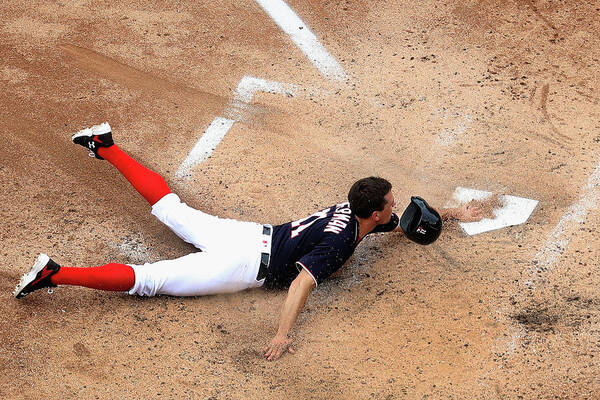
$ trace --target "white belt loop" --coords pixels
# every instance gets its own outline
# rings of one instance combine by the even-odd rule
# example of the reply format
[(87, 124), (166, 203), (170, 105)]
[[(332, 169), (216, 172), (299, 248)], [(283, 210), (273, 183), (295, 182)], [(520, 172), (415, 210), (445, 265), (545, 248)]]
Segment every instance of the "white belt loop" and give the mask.
[(263, 230), (267, 227), (270, 233), (268, 234), (263, 233), (261, 236), (261, 252), (264, 253), (271, 254), (271, 244), (272, 240), (273, 228), (271, 225), (267, 224), (263, 224)]

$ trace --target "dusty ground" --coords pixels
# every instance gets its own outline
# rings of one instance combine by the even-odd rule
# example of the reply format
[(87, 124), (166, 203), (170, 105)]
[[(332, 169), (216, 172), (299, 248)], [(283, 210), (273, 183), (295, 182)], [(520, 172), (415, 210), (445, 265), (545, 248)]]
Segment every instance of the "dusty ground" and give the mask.
[[(570, 206), (585, 193), (598, 194), (585, 184), (600, 159), (599, 2), (499, 0), (442, 2), (288, 1), (346, 71), (349, 80), (339, 84), (327, 81), (254, 1), (135, 1), (127, 7), (120, 2), (83, 0), (64, 2), (2, 0), (0, 6), (1, 143), (0, 148), (1, 219), (0, 312), (0, 397), (8, 399), (168, 398), (465, 399), (592, 399), (600, 397), (599, 211), (595, 202), (569, 235), (570, 243), (552, 267), (540, 272), (532, 262)], [(17, 302), (10, 291), (41, 251), (63, 265), (84, 266), (173, 258), (194, 251), (151, 217), (148, 206), (109, 164), (93, 160), (69, 141), (73, 131), (107, 120), (112, 124), (116, 141), (138, 160), (161, 173), (187, 203), (221, 216), (275, 223), (287, 222), (344, 199), (352, 181), (374, 173), (392, 181), (400, 211), (413, 193), (444, 206), (457, 185), (540, 200), (527, 224), (468, 237), (453, 225), (434, 246), (419, 247), (391, 234), (365, 239), (347, 266), (313, 293), (296, 327), (297, 353), (270, 364), (259, 353), (274, 333), (285, 292), (252, 291), (235, 295), (200, 298), (141, 298), (69, 287), (34, 294)], [(320, 90), (310, 97), (257, 94), (245, 123), (236, 123), (208, 160), (195, 168), (187, 182), (174, 173), (210, 122), (222, 113), (240, 79), (246, 75)]]

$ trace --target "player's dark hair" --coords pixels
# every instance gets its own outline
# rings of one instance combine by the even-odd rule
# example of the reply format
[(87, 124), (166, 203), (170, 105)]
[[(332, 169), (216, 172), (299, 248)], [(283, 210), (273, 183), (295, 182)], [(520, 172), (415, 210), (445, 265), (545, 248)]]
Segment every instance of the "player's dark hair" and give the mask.
[(374, 211), (382, 211), (386, 203), (384, 196), (389, 193), (392, 187), (391, 183), (385, 179), (378, 177), (368, 177), (359, 180), (352, 185), (348, 194), (348, 198), (352, 212), (357, 216), (361, 218), (367, 218), (371, 216)]

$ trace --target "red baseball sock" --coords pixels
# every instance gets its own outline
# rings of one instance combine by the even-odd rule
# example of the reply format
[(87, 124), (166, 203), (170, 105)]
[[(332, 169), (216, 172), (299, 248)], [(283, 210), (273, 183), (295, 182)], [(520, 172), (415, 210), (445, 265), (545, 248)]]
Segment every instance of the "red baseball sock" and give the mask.
[(110, 263), (102, 266), (85, 268), (67, 267), (61, 266), (58, 272), (50, 278), (52, 283), (56, 285), (72, 285), (108, 291), (128, 291), (134, 286), (135, 280), (134, 270), (129, 266), (124, 264)]
[(98, 154), (109, 162), (118, 169), (121, 173), (148, 202), (151, 206), (167, 194), (171, 193), (167, 184), (160, 175), (143, 166), (128, 155), (116, 145), (108, 147), (99, 147)]

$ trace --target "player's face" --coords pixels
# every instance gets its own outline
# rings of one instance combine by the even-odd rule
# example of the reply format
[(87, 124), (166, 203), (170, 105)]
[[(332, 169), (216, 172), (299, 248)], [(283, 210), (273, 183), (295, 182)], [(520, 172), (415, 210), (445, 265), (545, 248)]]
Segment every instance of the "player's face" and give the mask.
[(393, 211), (393, 207), (395, 206), (395, 202), (394, 197), (391, 191), (384, 196), (386, 203), (383, 209), (380, 213), (380, 217), (379, 224), (385, 224), (389, 222)]

